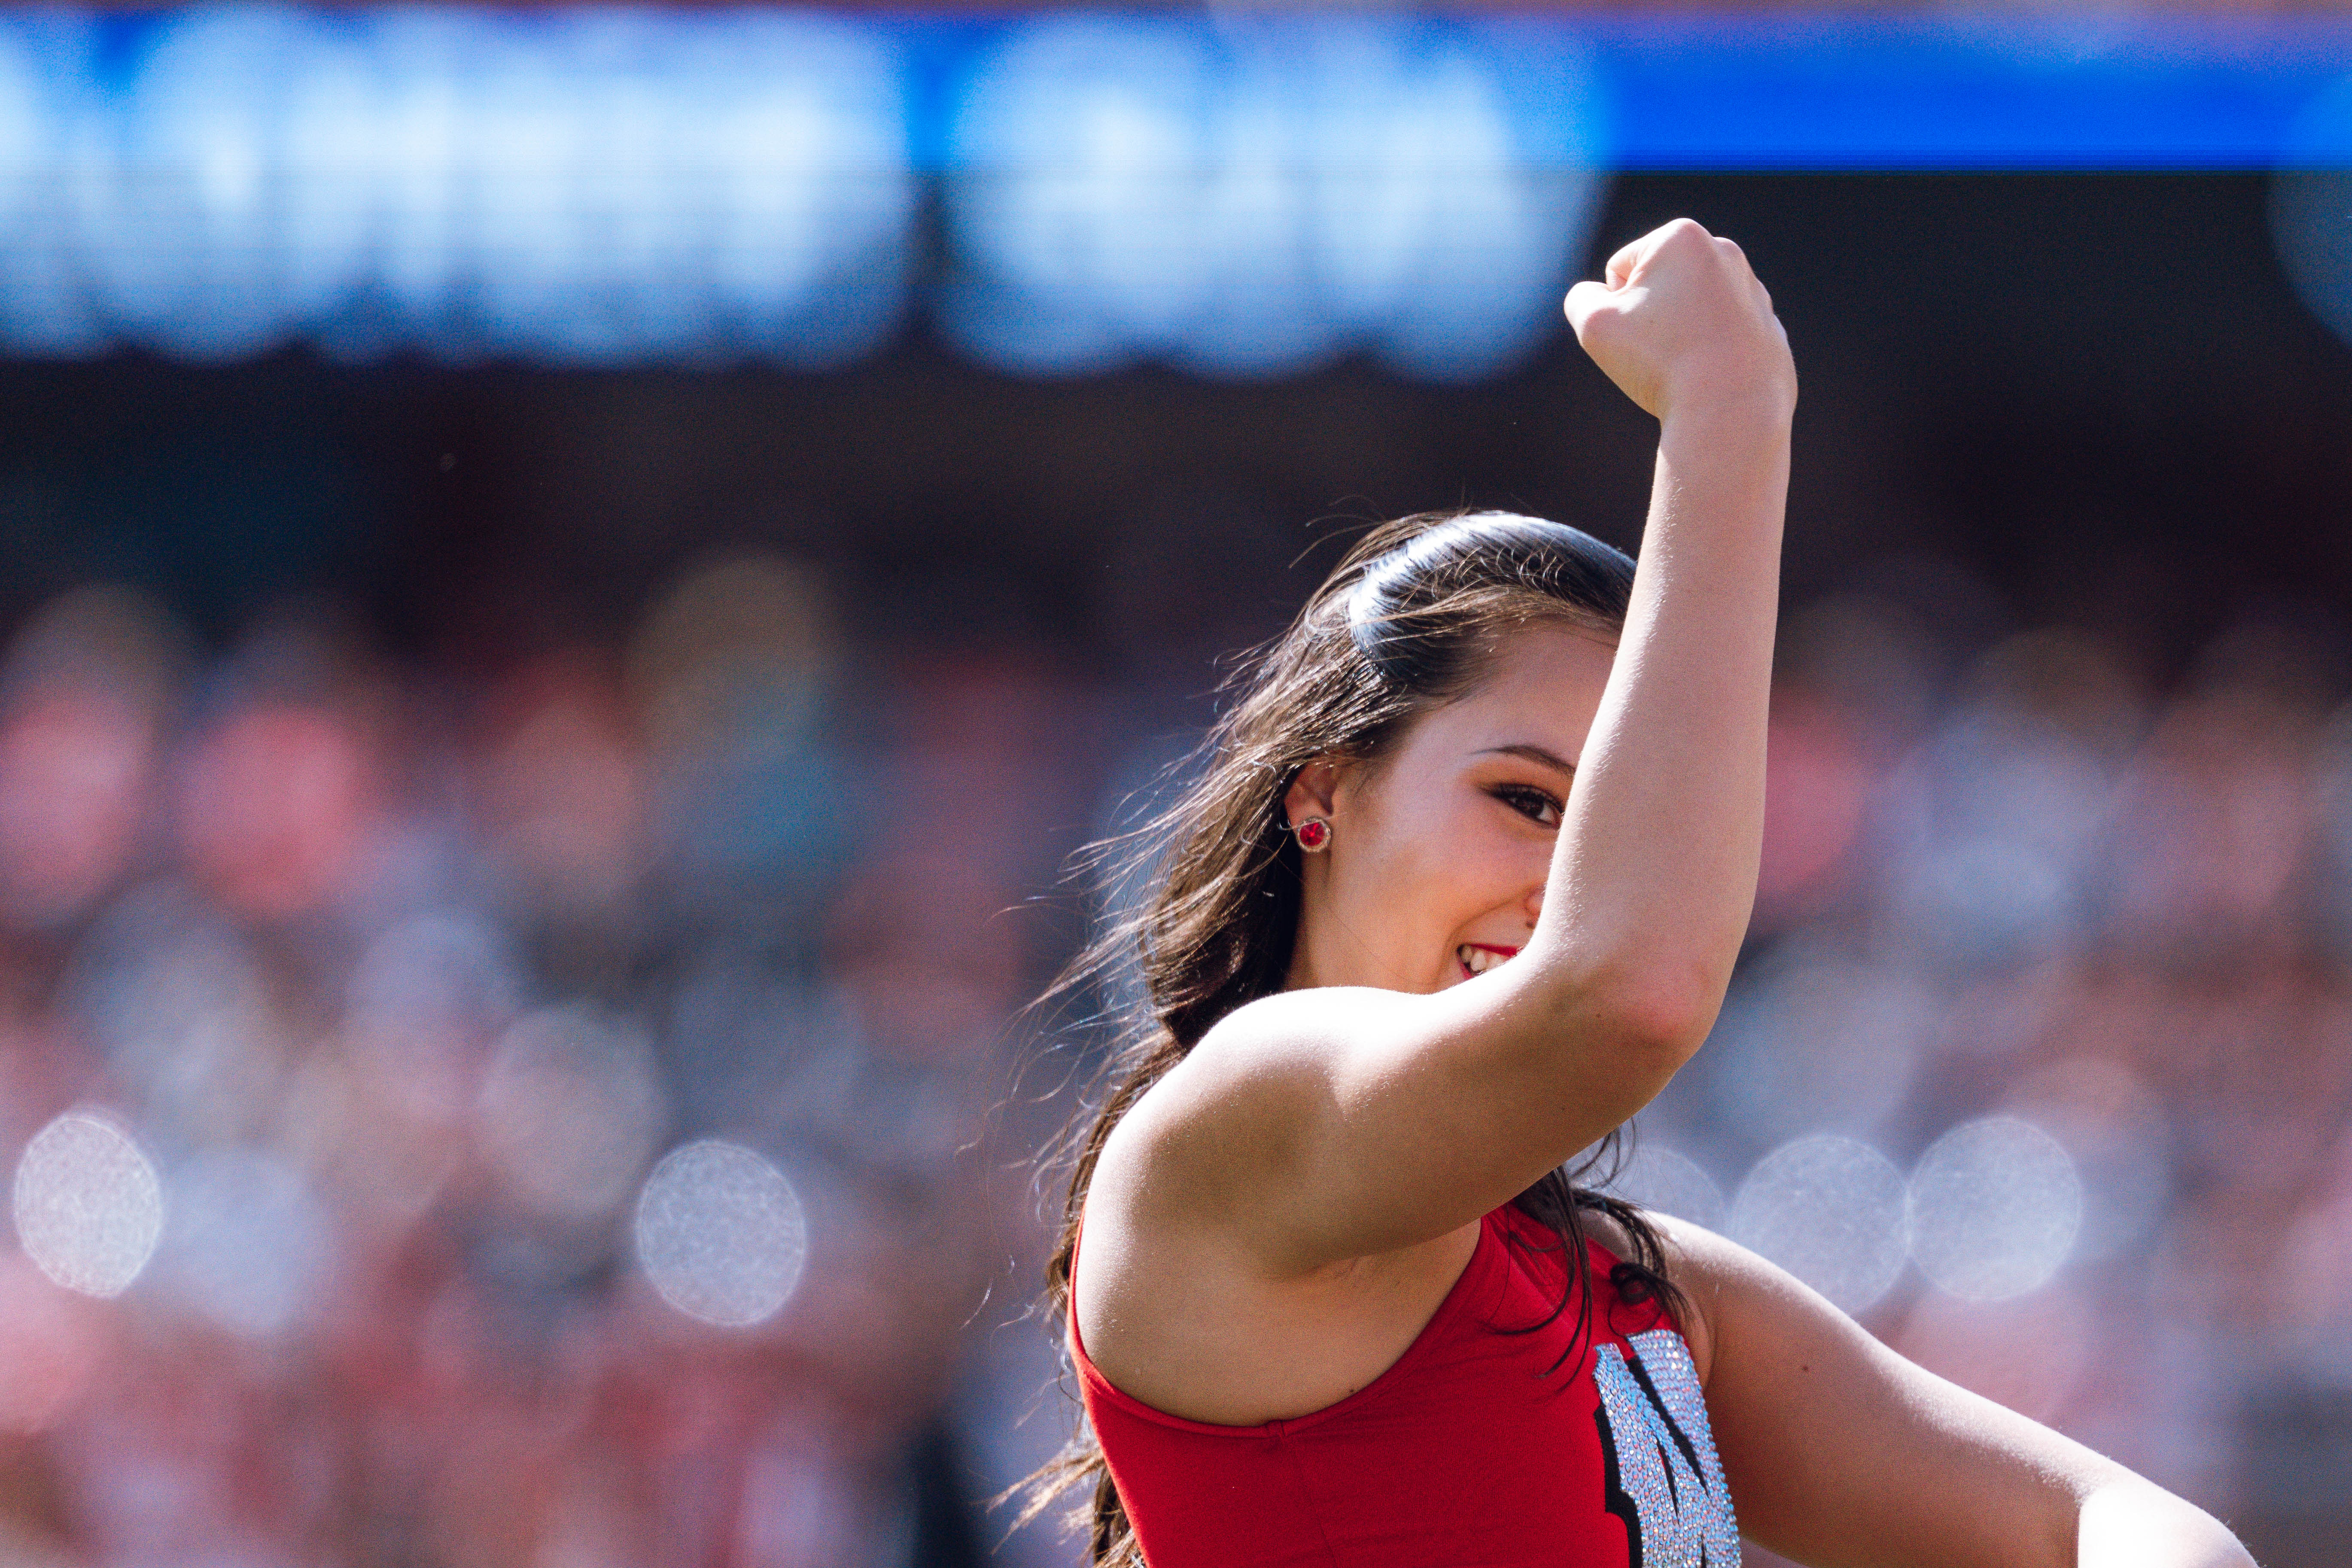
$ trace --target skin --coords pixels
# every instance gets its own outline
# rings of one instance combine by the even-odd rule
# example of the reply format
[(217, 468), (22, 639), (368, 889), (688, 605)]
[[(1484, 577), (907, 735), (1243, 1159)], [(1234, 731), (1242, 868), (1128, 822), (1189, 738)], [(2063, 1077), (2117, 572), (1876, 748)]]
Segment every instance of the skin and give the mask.
[[(1080, 1333), (1103, 1374), (1145, 1403), (1196, 1420), (1246, 1426), (1334, 1404), (1380, 1375), (1415, 1338), (1470, 1258), (1481, 1217), (1640, 1109), (1696, 1049), (1712, 1025), (1752, 907), (1760, 829), (1764, 737), (1794, 374), (1771, 302), (1737, 247), (1684, 219), (1630, 245), (1566, 302), (1580, 341), (1605, 374), (1662, 424), (1656, 479), (1630, 613), (1616, 648), (1564, 626), (1532, 626), (1508, 639), (1483, 683), (1418, 721), (1376, 762), (1324, 761), (1301, 771), (1284, 807), (1331, 823), (1330, 848), (1307, 858), (1300, 932), (1286, 992), (1234, 1011), (1138, 1102), (1109, 1137), (1088, 1194), (1075, 1288)], [(2067, 1439), (1907, 1364), (1782, 1270), (1696, 1227), (1662, 1221), (1717, 1438), (1747, 1532), (1782, 1554), (1817, 1564), (2081, 1564), (2083, 1568), (2210, 1568), (2251, 1561), (2210, 1518)], [(1463, 962), (1474, 951), (1504, 962), (1474, 976)]]

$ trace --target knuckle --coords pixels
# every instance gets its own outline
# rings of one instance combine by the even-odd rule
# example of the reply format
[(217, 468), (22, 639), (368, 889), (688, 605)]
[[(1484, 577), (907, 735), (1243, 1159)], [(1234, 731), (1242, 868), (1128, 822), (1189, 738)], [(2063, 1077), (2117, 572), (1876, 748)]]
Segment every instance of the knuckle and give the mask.
[(1611, 341), (1619, 335), (1622, 312), (1606, 304), (1582, 313), (1574, 322), (1575, 330), (1580, 341), (1590, 343)]

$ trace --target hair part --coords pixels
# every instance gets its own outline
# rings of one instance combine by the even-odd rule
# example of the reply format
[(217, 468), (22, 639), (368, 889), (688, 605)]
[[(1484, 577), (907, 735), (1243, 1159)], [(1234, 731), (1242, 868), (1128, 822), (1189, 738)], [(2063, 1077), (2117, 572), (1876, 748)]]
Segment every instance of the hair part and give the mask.
[[(1623, 552), (1569, 525), (1502, 512), (1419, 513), (1373, 527), (1347, 552), (1285, 633), (1247, 658), (1226, 684), (1231, 700), (1191, 760), (1197, 775), (1173, 804), (1139, 827), (1086, 851), (1081, 864), (1110, 868), (1145, 895), (1087, 947), (1039, 1001), (1131, 991), (1136, 1000), (1111, 1016), (1116, 1037), (1097, 1088), (1056, 1152), (1071, 1169), (1058, 1240), (1046, 1269), (1045, 1308), (1066, 1319), (1079, 1219), (1104, 1143), (1119, 1119), (1228, 1013), (1285, 987), (1304, 902), (1300, 852), (1284, 817), (1283, 798), (1300, 770), (1317, 760), (1379, 763), (1421, 715), (1465, 696), (1488, 676), (1510, 635), (1533, 625), (1566, 626), (1612, 642), (1622, 632), (1635, 565)], [(1612, 1270), (1612, 1282), (1627, 1300), (1657, 1300), (1679, 1320), (1685, 1300), (1666, 1276), (1658, 1232), (1633, 1205), (1578, 1184), (1620, 1148), (1614, 1131), (1583, 1162), (1549, 1173), (1513, 1202), (1558, 1235), (1568, 1256), (1569, 1289), (1538, 1329), (1577, 1304), (1580, 1331), (1570, 1350), (1590, 1350), (1592, 1290), (1584, 1214), (1605, 1213), (1628, 1237), (1632, 1255)], [(1098, 1568), (1140, 1568), (1140, 1552), (1097, 1440), (1084, 1422), (1072, 1444), (1027, 1479), (1016, 1529), (1076, 1489), (1084, 1494), (1070, 1517)]]

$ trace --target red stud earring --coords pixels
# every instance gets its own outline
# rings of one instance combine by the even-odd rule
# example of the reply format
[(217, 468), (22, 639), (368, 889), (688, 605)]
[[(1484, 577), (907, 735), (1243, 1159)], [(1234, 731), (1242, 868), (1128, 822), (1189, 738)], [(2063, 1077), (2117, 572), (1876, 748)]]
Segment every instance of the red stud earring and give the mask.
[(1321, 852), (1329, 847), (1331, 833), (1330, 826), (1327, 819), (1318, 816), (1308, 816), (1298, 822), (1293, 829), (1302, 850), (1308, 853)]

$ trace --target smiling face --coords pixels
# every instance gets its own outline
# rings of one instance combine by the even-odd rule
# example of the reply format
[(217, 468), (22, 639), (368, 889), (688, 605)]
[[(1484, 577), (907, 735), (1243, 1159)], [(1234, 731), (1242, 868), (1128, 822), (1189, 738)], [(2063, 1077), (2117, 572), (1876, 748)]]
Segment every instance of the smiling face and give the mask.
[(1587, 631), (1539, 624), (1513, 633), (1501, 646), (1489, 676), (1465, 697), (1422, 715), (1384, 755), (1370, 763), (1309, 764), (1297, 778), (1283, 803), (1289, 823), (1321, 816), (1331, 824), (1329, 849), (1303, 857), (1304, 899), (1288, 986), (1360, 985), (1424, 994), (1464, 982), (1515, 955), (1532, 931), (1540, 906), (1563, 806), (1613, 659), (1613, 647)]

